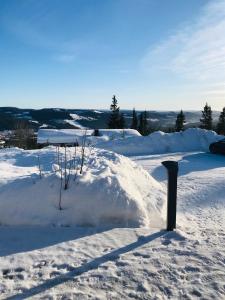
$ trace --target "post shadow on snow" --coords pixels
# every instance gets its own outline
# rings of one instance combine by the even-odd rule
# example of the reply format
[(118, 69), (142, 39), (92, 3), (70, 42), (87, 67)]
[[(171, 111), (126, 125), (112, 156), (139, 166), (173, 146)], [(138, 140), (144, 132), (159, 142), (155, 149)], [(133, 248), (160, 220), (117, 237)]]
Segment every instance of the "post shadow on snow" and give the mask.
[(25, 299), (34, 296), (47, 290), (69, 281), (76, 277), (81, 275), (91, 270), (96, 269), (103, 264), (109, 261), (114, 261), (118, 259), (120, 255), (121, 255), (134, 250), (138, 247), (145, 245), (158, 238), (164, 236), (165, 238), (162, 244), (166, 246), (170, 243), (170, 239), (184, 239), (180, 235), (175, 232), (168, 232), (164, 230), (163, 231), (159, 231), (152, 234), (148, 236), (140, 236), (137, 241), (134, 242), (118, 249), (116, 249), (111, 252), (100, 257), (98, 257), (87, 263), (78, 267), (72, 268), (72, 270), (66, 273), (55, 278), (46, 280), (45, 282), (39, 285), (29, 289), (23, 291), (22, 293), (6, 298), (6, 300), (14, 300)]
[(70, 227), (30, 226), (0, 226), (0, 257), (18, 253), (31, 251), (55, 245), (64, 242), (76, 240), (86, 236), (89, 236), (103, 232), (105, 232), (112, 229), (112, 227), (99, 228), (91, 227)]
[[(222, 167), (225, 167), (225, 156), (212, 154), (210, 153), (193, 153), (195, 154), (184, 155), (181, 160), (178, 161), (179, 165), (179, 176), (185, 175), (191, 172), (198, 171), (205, 171)], [(163, 166), (159, 166), (150, 174), (158, 181), (164, 181), (167, 179), (167, 175)]]

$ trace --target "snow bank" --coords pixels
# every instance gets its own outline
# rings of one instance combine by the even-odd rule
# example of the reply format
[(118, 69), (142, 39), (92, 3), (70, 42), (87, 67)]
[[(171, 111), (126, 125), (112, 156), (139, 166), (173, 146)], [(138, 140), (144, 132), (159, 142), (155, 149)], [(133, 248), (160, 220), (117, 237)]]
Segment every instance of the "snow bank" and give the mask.
[[(39, 144), (46, 144), (51, 143), (49, 144), (64, 143), (75, 143), (76, 141), (81, 142), (81, 140), (85, 133), (86, 131), (87, 140), (91, 143), (96, 143), (100, 141), (107, 141), (111, 140), (129, 138), (127, 137), (141, 136), (139, 132), (137, 130), (129, 129), (99, 129), (99, 135), (98, 137), (94, 136), (94, 130), (76, 129), (62, 129), (58, 130), (54, 129), (39, 129), (38, 134), (37, 140)], [(71, 122), (75, 122), (76, 121), (70, 120)]]
[[(72, 225), (111, 226), (162, 226), (162, 212), (164, 205), (165, 193), (160, 184), (156, 181), (143, 169), (127, 158), (106, 150), (94, 149), (86, 149), (86, 158), (83, 175), (78, 174), (75, 180), (76, 171), (72, 170), (68, 190), (62, 190), (62, 210), (59, 210), (60, 186), (61, 181), (59, 167), (56, 162), (57, 157), (54, 147), (50, 147), (40, 150), (25, 151), (17, 148), (0, 150), (0, 224), (15, 225), (45, 225), (50, 224), (67, 226)], [(38, 165), (38, 155), (40, 159), (43, 177), (39, 179)], [(67, 157), (72, 157), (74, 153), (74, 148), (68, 148)], [(77, 162), (80, 163), (80, 148), (77, 155)], [(59, 156), (63, 158), (63, 148)]]
[(173, 152), (203, 151), (208, 151), (210, 143), (217, 141), (225, 137), (218, 135), (215, 132), (197, 128), (191, 128), (182, 132), (170, 133), (165, 133), (160, 131), (152, 133), (148, 136), (130, 137), (125, 140), (116, 140), (99, 143), (96, 145), (100, 148), (108, 149), (124, 155), (136, 155), (159, 154)]

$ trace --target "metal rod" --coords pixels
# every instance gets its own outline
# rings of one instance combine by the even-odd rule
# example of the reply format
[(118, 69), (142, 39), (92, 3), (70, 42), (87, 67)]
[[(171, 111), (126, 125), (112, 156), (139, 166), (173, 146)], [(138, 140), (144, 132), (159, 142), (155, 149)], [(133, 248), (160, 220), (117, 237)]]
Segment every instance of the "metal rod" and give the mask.
[(177, 200), (177, 185), (178, 167), (178, 163), (174, 161), (166, 161), (162, 162), (163, 166), (167, 169), (168, 177), (168, 186), (167, 205), (167, 230), (170, 231), (174, 231), (172, 230), (176, 228), (176, 220)]

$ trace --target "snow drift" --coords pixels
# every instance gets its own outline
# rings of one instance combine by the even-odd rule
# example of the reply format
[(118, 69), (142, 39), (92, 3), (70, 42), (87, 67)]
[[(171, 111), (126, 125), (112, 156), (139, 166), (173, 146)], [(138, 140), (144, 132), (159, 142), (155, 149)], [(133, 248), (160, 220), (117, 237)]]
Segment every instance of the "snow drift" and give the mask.
[[(86, 159), (83, 174), (78, 174), (75, 178), (76, 170), (72, 170), (68, 190), (62, 190), (62, 210), (59, 210), (60, 181), (60, 172), (57, 163), (57, 157), (54, 146), (39, 150), (26, 151), (18, 148), (0, 150), (0, 223), (10, 225), (45, 225), (49, 224), (66, 226), (73, 225), (110, 226), (162, 226), (162, 213), (165, 200), (165, 193), (161, 185), (156, 181), (143, 169), (127, 158), (106, 150), (87, 148), (85, 154)], [(38, 166), (38, 155), (40, 159), (42, 172), (42, 178), (39, 177)], [(73, 157), (74, 148), (68, 148), (67, 157)], [(63, 158), (63, 148), (59, 156)], [(79, 163), (80, 149), (77, 158)]]
[(39, 129), (38, 133), (37, 142), (40, 144), (46, 144), (69, 143), (74, 143), (79, 142), (81, 145), (83, 136), (86, 134), (87, 141), (90, 143), (97, 143), (101, 141), (108, 141), (118, 139), (124, 139), (130, 137), (141, 136), (137, 130), (131, 129), (99, 129), (99, 136), (94, 136), (94, 129), (59, 129), (61, 130), (53, 129)]
[(209, 146), (211, 143), (222, 139), (224, 136), (217, 135), (215, 132), (197, 128), (191, 128), (181, 132), (169, 133), (165, 133), (160, 131), (152, 133), (148, 136), (130, 137), (125, 140), (116, 140), (104, 142), (98, 142), (97, 147), (111, 150), (124, 155), (136, 155), (159, 154), (173, 152), (205, 151), (209, 151)]

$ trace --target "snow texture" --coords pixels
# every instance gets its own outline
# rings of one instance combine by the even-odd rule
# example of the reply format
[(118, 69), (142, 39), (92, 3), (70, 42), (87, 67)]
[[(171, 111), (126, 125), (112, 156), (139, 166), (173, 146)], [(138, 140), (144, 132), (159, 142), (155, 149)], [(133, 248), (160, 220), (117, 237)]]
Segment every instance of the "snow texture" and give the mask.
[(122, 139), (103, 142), (100, 142), (96, 145), (100, 148), (109, 149), (118, 153), (131, 156), (134, 155), (140, 155), (175, 152), (198, 151), (209, 151), (209, 145), (213, 142), (220, 140), (224, 138), (224, 136), (217, 135), (215, 132), (197, 128), (191, 128), (181, 132), (171, 133), (165, 133), (160, 131), (152, 133), (148, 136), (130, 137), (124, 140)]
[[(118, 139), (124, 139), (129, 137), (140, 136), (141, 136), (137, 130), (129, 129), (123, 129), (125, 130), (117, 129), (100, 129), (99, 132), (99, 136), (97, 137), (93, 136), (94, 134), (94, 130), (76, 129), (64, 129), (60, 130), (52, 129), (40, 129), (38, 132), (38, 140), (37, 140), (39, 144), (46, 144), (51, 143), (49, 144), (66, 143), (76, 143), (77, 141), (81, 143), (83, 137), (86, 133), (87, 139), (90, 143), (98, 144), (101, 141), (108, 141)], [(70, 120), (71, 122), (75, 122), (76, 121)]]
[[(165, 192), (159, 183), (155, 180), (144, 170), (129, 159), (109, 151), (91, 148), (86, 148), (85, 155), (85, 162), (82, 175), (76, 168), (72, 168), (70, 174), (69, 188), (62, 191), (62, 210), (59, 210), (60, 188), (61, 184), (60, 175), (60, 167), (57, 163), (58, 156), (54, 147), (50, 147), (41, 150), (27, 151), (20, 149), (1, 149), (0, 154), (0, 223), (4, 225), (60, 225), (67, 226), (71, 225), (94, 226), (147, 226), (162, 222), (162, 211), (165, 201)], [(75, 148), (67, 148), (67, 175), (69, 172), (69, 165), (72, 165)], [(77, 147), (76, 165), (80, 166), (80, 158), (81, 148)], [(38, 163), (38, 156), (41, 164), (42, 178), (39, 178)], [(62, 157), (64, 167), (64, 149), (60, 148), (60, 161)]]
[[(0, 226), (0, 232), (1, 243), (0, 248), (0, 299), (20, 300), (25, 299), (43, 300), (74, 299), (82, 300), (129, 299), (145, 300), (188, 299), (223, 300), (225, 296), (225, 253), (224, 249), (225, 239), (225, 203), (224, 199), (225, 191), (225, 161), (223, 156), (206, 153), (182, 153), (172, 154), (141, 156), (132, 158), (135, 162), (143, 167), (161, 184), (166, 188), (167, 180), (165, 170), (161, 165), (162, 160), (174, 160), (179, 162), (177, 231), (173, 232), (161, 231), (162, 227), (154, 228), (121, 228), (110, 229), (79, 227), (23, 226)], [(9, 176), (17, 176), (12, 170), (5, 168)], [(13, 160), (10, 152), (6, 161)], [(24, 169), (25, 160), (21, 164)]]
[[(136, 153), (132, 158), (134, 165), (129, 159), (105, 150), (89, 149), (92, 153), (86, 153), (87, 160), (83, 175), (78, 177), (63, 194), (62, 211), (57, 211), (61, 218), (51, 213), (57, 210), (58, 194), (47, 202), (44, 193), (54, 193), (59, 181), (56, 160), (53, 146), (39, 151), (25, 151), (18, 149), (8, 149), (0, 150), (0, 204), (0, 218), (11, 218), (13, 222), (18, 218), (20, 222), (27, 212), (37, 211), (51, 218), (52, 224), (63, 226), (38, 226), (34, 225), (0, 226), (0, 299), (17, 300), (24, 299), (45, 300), (72, 299), (85, 300), (89, 299), (102, 300), (132, 299), (143, 300), (187, 299), (224, 300), (225, 296), (225, 163), (224, 156), (199, 151), (208, 151), (208, 143), (222, 138), (214, 133), (201, 130), (193, 130), (182, 133), (170, 134), (157, 133), (145, 138), (127, 138), (125, 143), (116, 139), (105, 144), (115, 149), (115, 144), (121, 152)], [(149, 193), (148, 199), (160, 194), (159, 201), (150, 200), (150, 217), (155, 210), (155, 216), (165, 213), (161, 202), (167, 187), (167, 174), (160, 162), (173, 159), (179, 163), (177, 229), (173, 232), (165, 232), (165, 224), (158, 223), (150, 226), (137, 228), (116, 228), (117, 224), (110, 227), (80, 227), (68, 226), (68, 222), (64, 223), (64, 217), (75, 219), (76, 214), (75, 209), (79, 188), (83, 195), (88, 192), (82, 188), (88, 184), (92, 185), (94, 193), (90, 193), (86, 203), (96, 199), (96, 189), (100, 190), (100, 200), (104, 190), (113, 187), (107, 181), (107, 177), (123, 191), (128, 203), (124, 203), (115, 195), (116, 202), (129, 209), (129, 204), (136, 203), (135, 210), (142, 213), (145, 206), (142, 200)], [(42, 179), (38, 178), (37, 163), (37, 154), (40, 153), (43, 175)], [(186, 151), (181, 153), (169, 153), (149, 155), (154, 150), (157, 154), (167, 150), (172, 151)], [(151, 145), (143, 142), (146, 138), (155, 142)], [(67, 205), (72, 208), (73, 214), (68, 214)], [(74, 200), (65, 201), (67, 193)], [(109, 199), (105, 196), (104, 203), (111, 205)], [(32, 215), (32, 224), (36, 224), (35, 215)], [(90, 208), (96, 217), (96, 209)], [(38, 204), (34, 207), (34, 198)], [(95, 177), (102, 178), (99, 182)], [(137, 145), (132, 144), (136, 139)], [(193, 149), (198, 151), (187, 152)], [(148, 155), (139, 155), (144, 152)], [(37, 199), (35, 193), (40, 195)], [(23, 185), (27, 186), (26, 192)]]

